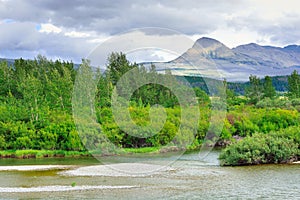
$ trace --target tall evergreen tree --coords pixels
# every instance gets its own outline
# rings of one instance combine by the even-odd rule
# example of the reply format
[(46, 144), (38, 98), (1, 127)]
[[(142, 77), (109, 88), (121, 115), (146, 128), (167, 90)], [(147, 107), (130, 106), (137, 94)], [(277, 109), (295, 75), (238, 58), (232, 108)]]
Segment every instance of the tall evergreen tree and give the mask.
[(298, 73), (295, 69), (292, 74), (288, 78), (288, 96), (292, 98), (300, 98), (300, 78)]
[(92, 68), (90, 64), (90, 60), (82, 59), (82, 62), (77, 72), (77, 77), (74, 85), (73, 98), (73, 107), (75, 107), (80, 112), (84, 112), (84, 114), (94, 114), (95, 110), (94, 107), (95, 97), (95, 93), (97, 86), (97, 81), (95, 75), (96, 75)]
[(96, 95), (97, 101), (97, 106), (103, 107), (108, 106), (110, 106), (111, 100), (111, 95), (113, 88), (112, 84), (109, 78), (109, 76), (104, 75), (106, 74), (101, 74), (100, 70), (98, 70), (97, 73), (97, 77), (99, 77), (99, 80), (97, 86), (97, 91)]
[(29, 109), (30, 118), (32, 122), (36, 122), (40, 120), (41, 108), (44, 101), (43, 89), (43, 85), (39, 79), (30, 74), (28, 74), (26, 78), (21, 82), (18, 83), (17, 87), (18, 91), (22, 94), (23, 99), (23, 104), (27, 106), (30, 110)]
[(250, 99), (250, 103), (254, 103), (255, 104), (262, 99), (263, 95), (263, 88), (259, 78), (258, 77), (254, 75), (250, 75), (249, 79), (250, 83), (250, 85), (247, 89), (246, 92), (246, 96)]
[(272, 78), (268, 76), (265, 76), (264, 85), (264, 97), (273, 98), (276, 96), (276, 92), (272, 82)]
[(118, 81), (126, 72), (135, 67), (137, 66), (135, 65), (131, 65), (129, 61), (127, 59), (125, 54), (122, 53), (112, 52), (108, 58), (107, 70), (107, 74), (114, 85), (116, 85)]
[(13, 70), (11, 66), (8, 66), (8, 63), (5, 61), (0, 63), (0, 96), (6, 96), (9, 94), (15, 93), (15, 81), (13, 77)]
[(223, 80), (223, 84), (226, 94), (227, 103), (228, 103), (236, 98), (236, 96), (233, 90), (232, 90), (228, 88), (228, 84), (226, 79)]

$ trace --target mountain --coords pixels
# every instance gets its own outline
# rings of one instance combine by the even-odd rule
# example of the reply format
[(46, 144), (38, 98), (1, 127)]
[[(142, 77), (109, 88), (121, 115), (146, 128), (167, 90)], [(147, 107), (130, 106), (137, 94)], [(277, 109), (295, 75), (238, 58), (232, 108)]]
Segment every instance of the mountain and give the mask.
[[(174, 60), (167, 62), (158, 62), (154, 63), (158, 71), (164, 72), (166, 69), (170, 69), (174, 75), (183, 76), (206, 77), (221, 80), (226, 79), (231, 82), (244, 82), (248, 81), (251, 74), (262, 78), (267, 75), (272, 76), (283, 76), (290, 75), (295, 70), (300, 70), (300, 45), (289, 45), (285, 47), (263, 46), (253, 43), (238, 46), (231, 49), (219, 41), (208, 37), (204, 37), (197, 40), (190, 49)], [(6, 60), (9, 64), (13, 64), (14, 60), (12, 59), (0, 59), (1, 60)], [(142, 63), (146, 66), (148, 66), (152, 63)], [(74, 64), (75, 68), (78, 68), (79, 64)]]
[(166, 69), (171, 69), (173, 74), (185, 76), (201, 76), (219, 79), (223, 79), (225, 78), (229, 81), (241, 81), (243, 82), (248, 80), (250, 74), (255, 75), (259, 77), (263, 77), (267, 75), (274, 76), (289, 75), (294, 70), (300, 70), (300, 46), (296, 45), (291, 45), (284, 47), (263, 46), (253, 43), (238, 46), (238, 47), (230, 49), (222, 43), (212, 38), (203, 37), (197, 40), (191, 48), (177, 58), (169, 62), (163, 63), (155, 63), (158, 70), (162, 71)]
[(9, 65), (13, 65), (15, 60), (14, 59), (0, 58), (0, 62), (6, 61), (8, 64)]

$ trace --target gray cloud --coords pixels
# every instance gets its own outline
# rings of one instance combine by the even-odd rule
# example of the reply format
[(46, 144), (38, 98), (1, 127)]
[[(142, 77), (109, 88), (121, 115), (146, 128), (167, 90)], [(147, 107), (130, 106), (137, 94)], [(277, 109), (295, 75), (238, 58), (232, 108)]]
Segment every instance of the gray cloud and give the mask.
[[(298, 38), (300, 31), (300, 15), (297, 11), (296, 3), (279, 1), (275, 2), (263, 1), (230, 0), (226, 1), (220, 0), (213, 0), (209, 1), (205, 0), (197, 1), (192, 0), (182, 1), (176, 0), (172, 1), (162, 0), (164, 1), (152, 0), (146, 1), (130, 0), (126, 1), (118, 0), (113, 1), (105, 0), (67, 0), (63, 1), (45, 0), (38, 0), (34, 1), (28, 0), (0, 0), (0, 33), (0, 56), (5, 56), (14, 52), (19, 52), (18, 54), (30, 55), (39, 52), (54, 57), (61, 57), (79, 60), (98, 44), (89, 42), (100, 37), (113, 35), (130, 29), (148, 27), (159, 27), (172, 29), (188, 35), (203, 35), (210, 36), (211, 32), (215, 36), (220, 36), (224, 39), (222, 31), (232, 29), (232, 40), (238, 40), (234, 33), (243, 30), (249, 31), (251, 37), (246, 41), (264, 41), (280, 45), (300, 42)], [(47, 23), (52, 24), (62, 30), (60, 33), (41, 33), (36, 30), (36, 26)], [(72, 31), (86, 33), (86, 37), (71, 37), (65, 34)], [(6, 19), (11, 19), (15, 23), (7, 23), (2, 21)], [(164, 33), (148, 32), (145, 34), (153, 34), (164, 35)], [(286, 5), (290, 3), (290, 8)], [(281, 5), (285, 5), (285, 7), (281, 8)]]
[(32, 58), (38, 54), (42, 54), (50, 57), (57, 58), (59, 57), (63, 59), (72, 60), (78, 62), (80, 61), (80, 59), (88, 55), (89, 51), (96, 45), (87, 43), (85, 39), (81, 38), (73, 38), (67, 37), (62, 34), (48, 33), (39, 33), (36, 29), (36, 24), (29, 22), (24, 22), (22, 23), (15, 23), (1, 24), (0, 39), (0, 55), (4, 57), (14, 58), (17, 57)]
[(120, 1), (97, 0), (85, 1), (52, 1), (48, 0), (38, 1), (24, 1), (19, 0), (15, 1), (10, 1), (3, 3), (0, 7), (1, 18), (11, 18), (20, 21), (26, 21), (44, 23), (50, 20), (55, 25), (70, 28), (74, 28), (78, 30), (93, 31), (112, 34), (118, 33), (128, 29), (153, 26), (158, 27), (171, 28), (189, 34), (198, 34), (205, 33), (212, 30), (224, 21), (223, 15), (228, 14), (241, 7), (237, 1), (206, 1)]

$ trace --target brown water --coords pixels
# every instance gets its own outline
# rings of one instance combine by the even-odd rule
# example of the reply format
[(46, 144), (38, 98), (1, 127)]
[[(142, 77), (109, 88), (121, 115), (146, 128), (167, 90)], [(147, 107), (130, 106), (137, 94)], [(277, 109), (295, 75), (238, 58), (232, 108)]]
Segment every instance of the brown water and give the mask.
[[(30, 160), (24, 160), (10, 159), (0, 160), (0, 166), (6, 166), (10, 170), (9, 166), (19, 166), (20, 169), (8, 171), (0, 171), (0, 199), (116, 199), (300, 199), (300, 165), (269, 165), (238, 167), (219, 167), (217, 158), (219, 151), (214, 151), (209, 154), (205, 160), (200, 161), (197, 153), (193, 153), (184, 155), (174, 163), (160, 172), (150, 175), (148, 174), (140, 176), (140, 174), (125, 173), (121, 177), (117, 174), (102, 175), (107, 173), (96, 159), (90, 158), (71, 159), (69, 158)], [(66, 167), (62, 169), (58, 168), (44, 171), (16, 171), (24, 169), (24, 166), (38, 165), (54, 165)], [(172, 154), (152, 156), (150, 164), (158, 164), (162, 165), (168, 161), (173, 159)], [(145, 163), (149, 163), (149, 159), (133, 158), (127, 157), (126, 161)], [(105, 157), (103, 163), (115, 163), (120, 161), (120, 158), (112, 157)], [(116, 169), (110, 168), (112, 173)], [(150, 167), (153, 165), (145, 165), (145, 167)], [(79, 172), (84, 174), (77, 174)]]

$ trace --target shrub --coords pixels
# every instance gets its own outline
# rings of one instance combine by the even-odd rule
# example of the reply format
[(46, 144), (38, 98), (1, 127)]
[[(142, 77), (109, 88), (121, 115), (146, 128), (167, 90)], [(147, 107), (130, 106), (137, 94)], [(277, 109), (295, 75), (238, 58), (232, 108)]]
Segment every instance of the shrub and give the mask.
[(255, 164), (278, 163), (287, 163), (297, 159), (300, 155), (299, 144), (300, 138), (299, 133), (299, 128), (296, 128), (297, 131), (287, 132), (293, 130), (289, 128), (290, 129), (283, 130), (276, 132), (271, 132), (270, 134), (266, 134), (256, 133), (252, 137), (248, 136), (242, 140), (235, 143), (225, 148), (221, 153), (219, 157), (221, 165), (246, 165)]

